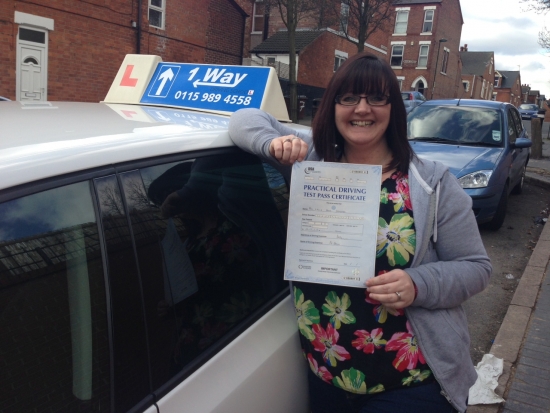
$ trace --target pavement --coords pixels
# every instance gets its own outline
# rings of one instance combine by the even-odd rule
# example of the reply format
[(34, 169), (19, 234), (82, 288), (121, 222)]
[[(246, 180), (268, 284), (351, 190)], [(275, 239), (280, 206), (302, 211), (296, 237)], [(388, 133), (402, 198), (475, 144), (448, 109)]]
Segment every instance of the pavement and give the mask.
[[(546, 224), (531, 255), (491, 349), (490, 353), (504, 361), (504, 370), (499, 379), (495, 392), (506, 401), (496, 404), (468, 406), (468, 413), (550, 413), (550, 270), (549, 266), (550, 256), (550, 224)], [(542, 159), (529, 159), (525, 182), (550, 190), (550, 122), (545, 122), (542, 129), (543, 151)]]
[[(497, 404), (473, 405), (468, 407), (467, 413), (550, 413), (550, 270), (549, 266), (550, 256), (550, 224), (546, 224), (543, 229), (517, 287), (507, 312), (489, 353), (503, 360), (504, 367), (503, 373), (499, 378), (495, 393), (506, 401)], [(542, 159), (530, 159), (527, 169), (525, 182), (550, 190), (550, 122), (544, 122), (542, 129)], [(311, 119), (299, 120), (300, 124), (311, 125)], [(531, 125), (525, 125), (529, 131)]]

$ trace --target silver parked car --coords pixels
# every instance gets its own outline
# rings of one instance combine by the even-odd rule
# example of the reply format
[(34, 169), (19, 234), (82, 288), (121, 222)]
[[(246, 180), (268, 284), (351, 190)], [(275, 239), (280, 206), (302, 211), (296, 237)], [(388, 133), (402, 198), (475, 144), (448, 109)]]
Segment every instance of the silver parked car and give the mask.
[(417, 106), (425, 102), (427, 100), (422, 93), (417, 91), (402, 91), (401, 93), (405, 106), (407, 114), (408, 113)]

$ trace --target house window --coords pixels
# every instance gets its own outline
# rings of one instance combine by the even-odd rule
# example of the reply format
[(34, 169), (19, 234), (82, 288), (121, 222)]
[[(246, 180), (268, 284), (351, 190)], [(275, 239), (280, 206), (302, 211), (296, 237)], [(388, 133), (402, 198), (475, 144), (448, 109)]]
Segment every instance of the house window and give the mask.
[(434, 14), (434, 10), (426, 10), (425, 12), (423, 26), (422, 33), (432, 32)]
[(149, 22), (150, 26), (155, 27), (160, 29), (164, 29), (165, 19), (165, 0), (149, 0)]
[(404, 45), (393, 45), (392, 47), (391, 60), (391, 66), (394, 67), (401, 67), (402, 65), (404, 49)]
[(343, 2), (341, 3), (340, 22), (340, 31), (343, 32), (347, 32), (348, 27), (349, 13), (349, 5)]
[(498, 87), (499, 85), (499, 76), (495, 76), (494, 81), (494, 87)]
[(346, 59), (347, 59), (348, 55), (347, 53), (336, 50), (335, 53), (334, 67), (334, 71), (336, 71)]
[(394, 30), (394, 34), (406, 34), (407, 30), (407, 27), (409, 12), (408, 10), (398, 10), (397, 12), (395, 26)]
[(252, 29), (252, 33), (262, 33), (264, 29), (264, 24), (265, 6), (263, 0), (257, 1), (254, 4), (253, 10)]
[(467, 81), (462, 81), (462, 83), (463, 87), (466, 92), (469, 90), (469, 82)]
[(449, 50), (446, 48), (445, 48), (443, 53), (443, 57), (441, 69), (441, 73), (446, 74), (447, 72), (447, 67), (449, 55)]
[(486, 82), (487, 81), (483, 80), (482, 85), (480, 96), (480, 98), (484, 98), (485, 96), (484, 97), (485, 92)]
[(426, 68), (427, 66), (428, 55), (429, 49), (429, 45), (420, 45), (419, 55), (418, 60), (418, 65), (416, 65), (420, 68)]

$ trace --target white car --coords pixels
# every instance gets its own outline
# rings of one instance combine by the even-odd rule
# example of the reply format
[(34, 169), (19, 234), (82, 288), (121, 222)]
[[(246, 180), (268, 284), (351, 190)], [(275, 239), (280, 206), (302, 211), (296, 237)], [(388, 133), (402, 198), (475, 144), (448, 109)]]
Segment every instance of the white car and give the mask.
[[(286, 183), (276, 171), (233, 146), (226, 130), (230, 111), (215, 105), (254, 106), (251, 96), (262, 95), (261, 109), (285, 108), (280, 91), (271, 98), (273, 73), (245, 88), (243, 76), (253, 79), (255, 71), (243, 73), (240, 67), (196, 65), (172, 64), (172, 79), (163, 76), (160, 59), (149, 56), (144, 69), (143, 56), (130, 56), (125, 60), (104, 103), (35, 102), (3, 102), (0, 117), (0, 351), (2, 366), (0, 377), (0, 411), (196, 413), (207, 412), (232, 413), (307, 412), (307, 364), (300, 349), (293, 304), (283, 274), (288, 193)], [(176, 81), (178, 76), (202, 90), (195, 100), (211, 103), (215, 114), (177, 108), (140, 104), (147, 94), (181, 97), (185, 92)], [(230, 86), (240, 79), (239, 89), (213, 84), (225, 79)], [(194, 76), (210, 69), (204, 77), (189, 80), (194, 69)]]

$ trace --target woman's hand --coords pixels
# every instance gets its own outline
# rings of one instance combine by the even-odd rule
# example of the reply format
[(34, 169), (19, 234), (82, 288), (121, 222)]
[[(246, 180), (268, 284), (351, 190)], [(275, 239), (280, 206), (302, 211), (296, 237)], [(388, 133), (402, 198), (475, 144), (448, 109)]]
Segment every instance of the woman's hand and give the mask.
[(272, 140), (269, 147), (270, 154), (283, 165), (292, 165), (295, 161), (304, 161), (308, 148), (308, 144), (301, 139), (293, 135), (287, 135)]
[(370, 298), (378, 301), (386, 307), (396, 309), (401, 309), (410, 306), (413, 302), (415, 298), (415, 290), (413, 281), (404, 270), (396, 269), (372, 278), (366, 281), (367, 288)]

